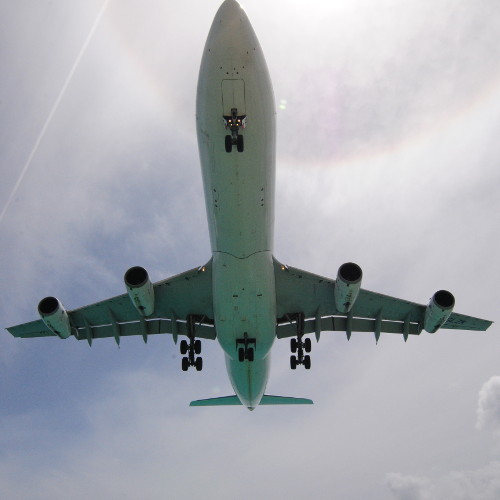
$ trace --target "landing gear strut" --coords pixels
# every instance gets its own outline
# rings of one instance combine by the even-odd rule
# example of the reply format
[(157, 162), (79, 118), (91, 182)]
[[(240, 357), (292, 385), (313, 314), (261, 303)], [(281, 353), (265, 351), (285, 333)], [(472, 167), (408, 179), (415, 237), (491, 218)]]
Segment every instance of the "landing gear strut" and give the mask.
[(237, 152), (243, 152), (244, 148), (244, 139), (242, 135), (239, 135), (239, 131), (240, 127), (245, 129), (246, 123), (246, 115), (238, 115), (237, 108), (231, 108), (231, 115), (223, 116), (224, 120), (225, 128), (230, 130), (231, 134), (225, 136), (225, 149), (227, 153), (231, 153), (233, 145), (237, 145)]
[(236, 346), (238, 353), (238, 358), (239, 362), (243, 362), (243, 361), (247, 360), (251, 362), (254, 361), (254, 355), (255, 351), (256, 339), (252, 338), (248, 338), (248, 335), (245, 331), (243, 339), (236, 339)]
[(203, 362), (202, 357), (195, 356), (201, 354), (201, 342), (199, 339), (195, 339), (195, 327), (196, 321), (200, 319), (198, 316), (192, 315), (188, 315), (187, 320), (187, 326), (189, 342), (183, 339), (180, 343), (180, 352), (183, 356), (181, 366), (183, 371), (187, 371), (190, 366), (195, 366), (197, 371), (201, 371), (203, 367)]
[(292, 370), (296, 369), (297, 365), (304, 365), (305, 369), (309, 370), (311, 366), (311, 357), (303, 352), (310, 353), (311, 351), (311, 339), (306, 337), (303, 341), (304, 329), (304, 313), (298, 313), (294, 315), (297, 325), (297, 338), (291, 338), (290, 344), (291, 352), (297, 355), (292, 354), (290, 358), (290, 366)]

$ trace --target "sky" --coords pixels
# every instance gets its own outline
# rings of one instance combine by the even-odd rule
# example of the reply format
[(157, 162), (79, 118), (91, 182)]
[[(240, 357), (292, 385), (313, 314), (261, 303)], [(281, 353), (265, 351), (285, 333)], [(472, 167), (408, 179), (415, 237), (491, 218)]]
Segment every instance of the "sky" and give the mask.
[[(313, 398), (313, 407), (189, 408), (190, 400), (232, 394), (219, 344), (204, 342), (204, 371), (180, 371), (181, 357), (170, 336), (123, 339), (119, 349), (111, 338), (92, 343), (49, 338), (22, 340), (0, 332), (0, 491), (3, 498), (36, 499), (288, 498), (403, 500), (492, 500), (500, 497), (500, 336), (498, 310), (500, 183), (500, 4), (495, 0), (378, 0), (245, 1), (244, 6), (264, 50), (274, 87), (278, 122), (275, 256), (282, 262), (333, 278), (344, 261), (355, 261), (362, 267), (364, 288), (422, 303), (443, 287), (456, 295), (456, 311), (496, 321), (487, 333), (444, 331), (408, 339), (383, 333), (377, 346), (372, 334), (323, 333), (319, 344), (313, 343), (311, 371), (289, 369), (289, 342), (276, 341), (268, 393)], [(0, 315), (2, 328), (37, 318), (36, 305), (43, 296), (56, 295), (69, 310), (124, 292), (123, 273), (134, 264), (146, 267), (153, 282), (206, 263), (210, 254), (194, 120), (197, 77), (203, 46), (220, 1), (21, 0), (0, 2), (0, 269)]]

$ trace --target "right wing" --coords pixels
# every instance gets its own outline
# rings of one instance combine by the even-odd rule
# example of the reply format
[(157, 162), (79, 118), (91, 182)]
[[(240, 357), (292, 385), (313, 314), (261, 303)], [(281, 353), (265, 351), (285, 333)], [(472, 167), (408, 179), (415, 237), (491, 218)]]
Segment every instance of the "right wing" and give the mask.
[[(349, 314), (342, 314), (336, 309), (334, 297), (335, 280), (316, 275), (296, 268), (285, 266), (274, 260), (275, 271), (278, 325), (277, 338), (293, 337), (297, 335), (297, 321), (293, 313), (304, 313), (304, 333), (315, 333), (318, 340), (322, 331), (345, 331), (349, 339), (351, 332), (374, 332), (377, 340), (381, 332), (404, 334), (405, 339), (410, 335), (417, 335), (421, 333), (425, 312), (427, 306), (361, 289), (352, 309)], [(460, 314), (452, 313), (441, 328), (482, 331), (486, 330), (493, 322)]]
[[(122, 336), (141, 335), (147, 342), (147, 335), (165, 333), (172, 334), (177, 342), (177, 335), (188, 335), (186, 318), (190, 315), (196, 318), (195, 332), (197, 338), (216, 339), (216, 334), (213, 319), (212, 280), (212, 268), (211, 261), (204, 266), (190, 270), (154, 284), (155, 303), (154, 314), (146, 318), (141, 316), (126, 293), (88, 306), (68, 311), (73, 334), (79, 340), (86, 340), (91, 344), (94, 338), (114, 337), (118, 345)], [(58, 336), (47, 328), (42, 319), (6, 328), (15, 337), (27, 338), (53, 336)]]

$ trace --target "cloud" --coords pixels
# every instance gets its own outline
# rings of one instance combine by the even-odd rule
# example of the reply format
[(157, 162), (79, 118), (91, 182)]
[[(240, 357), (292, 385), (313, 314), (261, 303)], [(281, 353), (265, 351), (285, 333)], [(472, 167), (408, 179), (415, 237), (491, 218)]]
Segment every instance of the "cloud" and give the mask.
[(423, 498), (422, 494), (428, 483), (427, 479), (407, 475), (407, 476), (397, 473), (391, 473), (387, 474), (385, 483), (390, 490), (398, 500), (422, 500)]
[[(398, 473), (387, 473), (385, 480), (385, 484), (397, 500), (440, 500), (445, 498), (449, 500), (495, 500), (500, 498), (500, 461), (493, 461), (485, 466), (476, 470), (454, 471), (434, 479)], [(477, 412), (476, 429), (492, 431), (495, 435), (500, 436), (500, 376), (494, 376), (484, 383), (479, 393), (479, 398)]]
[(385, 482), (396, 500), (498, 500), (500, 496), (500, 461), (493, 461), (486, 466), (477, 470), (456, 472), (452, 472), (434, 480), (396, 473), (387, 474)]
[(492, 430), (496, 435), (500, 435), (500, 376), (493, 376), (483, 385), (479, 393), (479, 398), (477, 412), (476, 428), (482, 430)]

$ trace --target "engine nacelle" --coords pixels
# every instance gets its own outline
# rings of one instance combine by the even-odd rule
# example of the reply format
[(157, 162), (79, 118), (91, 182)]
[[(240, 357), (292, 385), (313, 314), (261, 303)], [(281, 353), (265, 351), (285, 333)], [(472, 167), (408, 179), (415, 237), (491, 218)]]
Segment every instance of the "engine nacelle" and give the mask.
[(358, 265), (354, 263), (346, 263), (339, 267), (334, 290), (334, 294), (335, 306), (340, 313), (347, 313), (352, 309), (361, 287), (362, 271)]
[(64, 307), (58, 299), (54, 297), (46, 297), (40, 301), (38, 305), (38, 311), (45, 325), (54, 333), (61, 338), (64, 339), (68, 338), (71, 334), (71, 326), (68, 314)]
[(145, 269), (139, 266), (136, 266), (129, 269), (125, 274), (124, 279), (128, 294), (134, 306), (142, 316), (149, 316), (153, 314), (155, 302), (154, 297), (154, 289), (147, 272)]
[(433, 295), (426, 309), (424, 319), (424, 329), (430, 333), (434, 333), (444, 324), (451, 314), (455, 303), (454, 296), (449, 292), (445, 290), (440, 290)]

